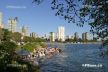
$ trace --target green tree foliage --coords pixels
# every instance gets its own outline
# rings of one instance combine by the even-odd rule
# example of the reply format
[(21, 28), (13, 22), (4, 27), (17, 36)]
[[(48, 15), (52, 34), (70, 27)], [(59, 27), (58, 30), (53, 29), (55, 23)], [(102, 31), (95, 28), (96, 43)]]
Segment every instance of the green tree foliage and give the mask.
[[(20, 61), (19, 55), (18, 57), (15, 53), (15, 49), (16, 51), (17, 46), (14, 42), (4, 41), (0, 44), (0, 72), (39, 72), (39, 67), (31, 65), (29, 62), (21, 62), (21, 59)], [(32, 47), (31, 46), (33, 47), (33, 45), (31, 44), (28, 45), (32, 45), (28, 47)], [(13, 65), (14, 66), (9, 66), (9, 65)], [(35, 42), (34, 45), (36, 44)]]
[(3, 39), (3, 32), (1, 28), (0, 29), (0, 44)]
[[(80, 13), (84, 20), (86, 17), (87, 21), (89, 19), (89, 22), (88, 22), (91, 27), (91, 31), (93, 34), (97, 34), (98, 38), (102, 38), (102, 39), (107, 41), (108, 39), (108, 0), (84, 0), (83, 3), (84, 6), (80, 9)], [(87, 18), (88, 16), (88, 19)]]
[(15, 43), (7, 41), (5, 41), (1, 43), (0, 46), (0, 72), (2, 71), (3, 72), (6, 70), (8, 64), (12, 64), (11, 63), (13, 59), (14, 52), (17, 47), (17, 45)]
[(24, 49), (31, 52), (35, 49), (38, 48), (45, 48), (46, 46), (46, 44), (41, 42), (31, 42), (26, 44), (23, 46), (23, 50)]
[(17, 32), (15, 32), (11, 34), (11, 39), (15, 41), (16, 42), (20, 42), (21, 41), (21, 37), (22, 37), (21, 33)]
[(2, 29), (3, 35), (3, 39), (1, 40), (6, 41), (10, 41), (11, 37), (11, 33), (12, 34), (9, 30), (8, 32), (8, 29)]
[(45, 39), (41, 38), (36, 38), (35, 42), (45, 42)]
[(46, 48), (48, 46), (43, 42), (39, 42), (39, 43), (42, 48)]
[(67, 38), (65, 41), (66, 42), (74, 42), (74, 40), (72, 39)]
[(24, 42), (29, 42), (30, 41), (30, 37), (26, 36), (24, 36), (23, 41)]
[(0, 29), (0, 40), (3, 41), (10, 41), (11, 40), (15, 42), (20, 42), (21, 41), (21, 37), (22, 37), (21, 33), (17, 32), (11, 33), (13, 32), (11, 32), (6, 29)]
[(1, 43), (1, 47), (0, 50), (4, 50), (4, 51), (8, 52), (12, 53), (11, 52), (15, 51), (15, 50), (17, 46), (15, 43), (7, 41), (5, 41)]
[(34, 37), (24, 36), (23, 41), (24, 42), (34, 42), (36, 39)]
[(76, 42), (78, 42), (78, 38), (76, 37), (74, 37), (73, 41)]
[[(20, 42), (21, 40), (22, 35), (18, 32), (14, 32), (14, 33), (11, 32), (6, 29), (0, 29), (0, 41), (1, 39), (0, 46), (0, 72), (39, 72), (39, 69), (38, 68), (33, 66), (28, 63), (30, 62), (26, 63), (20, 63), (20, 56), (16, 55), (15, 50), (16, 52), (18, 45), (17, 47), (16, 42)], [(33, 43), (29, 44), (27, 44), (24, 48), (28, 49), (27, 48), (29, 49), (27, 50), (33, 50), (33, 48), (39, 47), (40, 44), (35, 43), (31, 44)], [(28, 37), (30, 38), (25, 41), (29, 42), (27, 41), (31, 42), (35, 41), (35, 39), (30, 37)], [(9, 66), (9, 65), (13, 65), (14, 66)], [(25, 66), (27, 67), (22, 67)]]
[(23, 46), (23, 50), (24, 49), (31, 52), (33, 51), (33, 49), (37, 48), (37, 43), (27, 43), (27, 44)]

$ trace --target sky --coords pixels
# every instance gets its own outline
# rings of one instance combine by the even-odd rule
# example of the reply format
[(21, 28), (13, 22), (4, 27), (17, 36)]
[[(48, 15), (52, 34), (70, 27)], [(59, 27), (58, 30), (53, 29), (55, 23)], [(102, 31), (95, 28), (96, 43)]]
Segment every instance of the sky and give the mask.
[(86, 24), (85, 23), (84, 27), (79, 27), (75, 25), (77, 24), (69, 23), (63, 19), (57, 16), (55, 16), (55, 13), (51, 8), (50, 2), (47, 0), (47, 1), (45, 0), (42, 4), (38, 5), (32, 3), (32, 0), (0, 0), (0, 12), (4, 13), (3, 14), (3, 22), (6, 28), (8, 24), (8, 21), (9, 17), (14, 17), (12, 18), (18, 17), (18, 25), (17, 23), (18, 28), (19, 28), (24, 25), (27, 26), (28, 26), (29, 32), (29, 33), (34, 32), (39, 35), (49, 34), (49, 32), (57, 32), (57, 28), (60, 26), (64, 26), (65, 28), (65, 35), (74, 35), (75, 32), (79, 32), (78, 33), (81, 38), (81, 34), (84, 32), (89, 32), (90, 28), (91, 27)]

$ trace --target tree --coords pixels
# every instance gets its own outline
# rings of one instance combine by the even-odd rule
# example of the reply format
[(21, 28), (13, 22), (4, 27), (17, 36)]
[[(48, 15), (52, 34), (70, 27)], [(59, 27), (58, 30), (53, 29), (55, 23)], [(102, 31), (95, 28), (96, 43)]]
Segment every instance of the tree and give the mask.
[(24, 36), (23, 41), (26, 42), (30, 42), (31, 41), (30, 37), (26, 36)]
[(10, 38), (16, 42), (20, 42), (21, 41), (21, 37), (22, 37), (21, 33), (18, 32), (14, 32), (14, 34), (13, 32), (11, 37), (13, 38)]
[(73, 41), (77, 43), (78, 42), (78, 38), (76, 37), (74, 37)]
[[(0, 72), (39, 72), (39, 67), (31, 65), (29, 62), (21, 62), (20, 58), (21, 57), (15, 54), (15, 49), (16, 51), (17, 45), (13, 42), (5, 41), (1, 43), (0, 46)], [(12, 65), (17, 65), (15, 66), (10, 66)], [(22, 67), (25, 66), (27, 67)], [(18, 66), (19, 65), (21, 66)]]
[[(87, 24), (91, 26), (91, 28), (90, 32), (94, 33), (93, 34), (93, 35), (97, 35), (97, 38), (102, 38), (106, 43), (107, 44), (108, 44), (107, 40), (108, 42), (108, 0), (51, 0), (51, 6), (52, 10), (56, 11), (55, 12), (55, 15), (63, 18), (69, 22), (70, 24), (70, 22), (74, 23), (79, 26), (82, 27), (83, 27), (84, 24)], [(45, 0), (33, 0), (33, 3), (39, 4), (43, 2)]]
[(45, 39), (41, 38), (36, 38), (35, 42), (45, 42)]
[(3, 32), (1, 28), (0, 29), (0, 44), (3, 39)]
[(10, 41), (11, 37), (11, 32), (7, 30), (9, 29), (2, 29), (3, 34), (2, 32), (3, 37), (2, 41)]
[(97, 38), (102, 38), (102, 39), (107, 41), (108, 39), (108, 0), (84, 0), (83, 5), (84, 5), (83, 8), (80, 9), (81, 18), (82, 16), (84, 20), (86, 18), (88, 17), (89, 22), (87, 23), (91, 26), (91, 30), (90, 30), (92, 33), (97, 35)]
[(80, 38), (77, 40), (80, 42), (82, 42), (82, 39)]
[(7, 72), (5, 70), (7, 69), (7, 65), (8, 65), (9, 63), (10, 65), (13, 60), (13, 54), (17, 47), (17, 45), (15, 43), (7, 41), (5, 41), (1, 43), (0, 46), (0, 72), (2, 71), (3, 72)]

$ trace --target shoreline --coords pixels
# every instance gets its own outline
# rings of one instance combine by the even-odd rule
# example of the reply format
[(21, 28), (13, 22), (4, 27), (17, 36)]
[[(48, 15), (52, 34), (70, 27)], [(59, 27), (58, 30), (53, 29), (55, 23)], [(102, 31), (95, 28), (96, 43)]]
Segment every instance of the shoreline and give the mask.
[(102, 44), (102, 42), (93, 42), (81, 43), (75, 43), (69, 42), (65, 43), (59, 42), (44, 42), (47, 44)]

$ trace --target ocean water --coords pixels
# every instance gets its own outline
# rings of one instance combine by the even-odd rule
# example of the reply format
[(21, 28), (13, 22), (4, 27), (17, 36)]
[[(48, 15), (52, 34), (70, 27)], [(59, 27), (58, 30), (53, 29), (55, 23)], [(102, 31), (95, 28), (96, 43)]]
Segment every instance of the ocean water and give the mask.
[[(54, 56), (50, 58), (46, 58), (44, 59), (40, 62), (41, 72), (108, 72), (108, 56), (106, 57), (100, 56), (100, 54), (101, 52), (99, 48), (101, 46), (98, 44), (50, 44), (47, 46), (53, 47), (57, 47), (61, 49), (62, 51), (62, 53), (54, 55)], [(90, 64), (87, 66), (85, 65)]]

